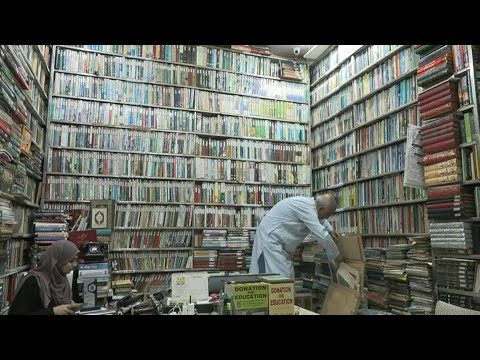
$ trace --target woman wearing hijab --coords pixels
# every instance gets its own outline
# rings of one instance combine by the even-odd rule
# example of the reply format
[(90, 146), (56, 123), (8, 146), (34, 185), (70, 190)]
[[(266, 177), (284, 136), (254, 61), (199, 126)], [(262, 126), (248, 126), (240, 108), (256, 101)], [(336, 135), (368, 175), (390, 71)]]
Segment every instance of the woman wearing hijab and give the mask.
[(82, 306), (72, 302), (72, 291), (66, 275), (76, 268), (78, 264), (78, 259), (77, 255), (79, 251), (75, 244), (67, 240), (62, 240), (51, 244), (40, 261), (40, 266), (32, 270), (21, 280), (14, 298), (10, 307), (9, 314), (14, 315), (24, 314), (35, 315), (71, 315)]

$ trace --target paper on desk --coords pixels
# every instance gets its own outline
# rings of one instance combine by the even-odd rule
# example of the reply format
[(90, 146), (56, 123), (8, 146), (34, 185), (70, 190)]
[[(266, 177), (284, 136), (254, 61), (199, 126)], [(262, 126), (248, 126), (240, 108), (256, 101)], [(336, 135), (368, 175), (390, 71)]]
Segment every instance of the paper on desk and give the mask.
[(338, 284), (348, 287), (357, 291), (360, 287), (359, 272), (355, 269), (349, 265), (344, 262), (340, 262), (337, 273)]

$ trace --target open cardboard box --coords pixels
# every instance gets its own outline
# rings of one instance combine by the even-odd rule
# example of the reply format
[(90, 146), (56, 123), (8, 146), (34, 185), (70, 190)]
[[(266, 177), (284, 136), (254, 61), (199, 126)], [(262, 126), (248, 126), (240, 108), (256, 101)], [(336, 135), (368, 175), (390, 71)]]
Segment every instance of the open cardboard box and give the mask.
[(364, 289), (365, 265), (365, 260), (361, 235), (354, 235), (352, 236), (339, 236), (337, 243), (340, 252), (346, 264), (354, 269), (358, 272), (358, 288), (354, 289), (338, 284), (332, 282), (329, 287), (323, 305), (321, 315), (352, 315), (357, 314)]

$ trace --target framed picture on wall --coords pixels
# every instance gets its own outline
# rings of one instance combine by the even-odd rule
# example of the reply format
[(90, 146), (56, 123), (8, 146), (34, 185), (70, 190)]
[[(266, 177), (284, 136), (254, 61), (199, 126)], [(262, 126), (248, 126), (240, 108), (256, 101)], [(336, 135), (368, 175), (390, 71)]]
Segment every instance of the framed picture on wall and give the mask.
[(94, 229), (113, 229), (114, 220), (115, 212), (115, 202), (112, 200), (90, 200), (91, 228)]

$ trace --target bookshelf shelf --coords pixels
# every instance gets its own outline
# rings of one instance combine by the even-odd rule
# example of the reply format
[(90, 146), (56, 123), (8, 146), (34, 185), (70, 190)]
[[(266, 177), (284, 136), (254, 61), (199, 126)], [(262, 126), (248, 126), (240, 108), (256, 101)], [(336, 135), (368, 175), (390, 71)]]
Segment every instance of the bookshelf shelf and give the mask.
[[(317, 146), (320, 147), (334, 141), (339, 139), (347, 135), (356, 130), (375, 123), (410, 107), (414, 106), (419, 102), (416, 100), (414, 100), (397, 108), (392, 110), (366, 122), (362, 124), (356, 126), (344, 134), (342, 134), (337, 137), (332, 138)], [(312, 131), (319, 126), (326, 123), (334, 117), (330, 117), (316, 124), (312, 124)]]
[[(413, 45), (367, 45), (359, 52), (346, 58), (344, 63), (349, 65), (334, 67), (338, 72), (330, 72), (311, 84), (312, 140), (312, 192), (315, 196), (332, 190), (338, 198), (337, 203), (348, 205), (357, 205), (337, 209), (330, 221), (338, 233), (358, 234), (364, 237), (367, 243), (381, 243), (388, 239), (388, 243), (403, 243), (406, 237), (426, 235), (424, 210), (426, 201), (425, 195), (420, 189), (408, 194), (403, 192), (404, 154), (407, 124), (417, 125), (419, 121), (418, 110), (418, 91), (416, 83), (418, 64)], [(314, 71), (325, 68), (336, 56), (334, 48), (310, 68)], [(404, 222), (399, 226), (392, 220), (401, 216), (411, 216), (410, 220)], [(384, 167), (376, 166), (379, 161), (390, 164)], [(340, 84), (328, 92), (331, 84)], [(351, 201), (357, 195), (361, 201)], [(391, 100), (396, 95), (401, 101)], [(370, 221), (378, 221), (374, 227)], [(383, 198), (391, 199), (381, 203)], [(384, 169), (391, 170), (379, 174)], [(391, 75), (398, 76), (391, 80)], [(321, 83), (322, 79), (330, 82)]]
[(469, 142), (471, 143), (466, 143), (460, 144), (461, 149), (462, 148), (465, 147), (469, 147), (474, 145), (477, 143), (475, 142)]
[(123, 231), (140, 230), (144, 231), (153, 230), (190, 230), (193, 228), (191, 227), (115, 227), (114, 230), (117, 231)]
[(79, 75), (89, 77), (101, 78), (105, 79), (120, 80), (128, 82), (144, 84), (156, 85), (176, 87), (183, 88), (193, 89), (205, 91), (212, 91), (216, 93), (220, 93), (225, 94), (242, 96), (265, 99), (272, 100), (276, 100), (295, 103), (304, 104), (308, 105), (308, 102), (304, 101), (293, 100), (282, 98), (270, 97), (258, 95), (242, 93), (232, 92), (203, 87), (160, 82), (142, 80), (138, 80), (126, 78), (119, 78), (111, 76), (99, 75), (87, 73), (79, 72), (75, 72), (63, 70), (56, 70), (57, 73), (62, 73), (74, 75)]
[(345, 208), (341, 208), (336, 210), (337, 213), (342, 212), (349, 211), (353, 211), (357, 210), (374, 208), (383, 207), (397, 206), (404, 205), (419, 203), (425, 202), (428, 199), (424, 198), (421, 198), (423, 199), (409, 200), (405, 201), (401, 200), (396, 202), (385, 203), (375, 204), (367, 206), (362, 206)]
[[(246, 73), (205, 66), (188, 63), (169, 61), (159, 59), (128, 55), (111, 52), (97, 50), (93, 50), (85, 48), (63, 45), (58, 45), (58, 47), (79, 51), (94, 53), (113, 56), (123, 57), (123, 58), (162, 63), (167, 64), (178, 65), (202, 69), (219, 71), (224, 72), (236, 74), (245, 75), (261, 78), (263, 78), (280, 81), (298, 83), (300, 82), (296, 81), (269, 76)], [(265, 56), (254, 54), (248, 54), (244, 53), (242, 54), (265, 58)], [(233, 52), (238, 52), (231, 49), (221, 49), (223, 50)], [(215, 48), (211, 46), (204, 46), (206, 47)]]
[(413, 237), (420, 236), (424, 237), (425, 236), (430, 236), (430, 234), (428, 233), (376, 233), (370, 234), (367, 233), (363, 234), (359, 234), (363, 237)]
[(231, 116), (247, 118), (255, 119), (259, 119), (292, 123), (299, 124), (310, 125), (307, 123), (295, 120), (283, 119), (274, 118), (254, 115), (238, 114), (220, 111), (212, 111), (189, 108), (176, 107), (159, 105), (151, 104), (146, 104), (130, 102), (126, 102), (93, 98), (89, 97), (83, 97), (67, 95), (56, 94), (52, 94), (52, 97), (72, 99), (103, 103), (124, 105), (135, 106), (146, 108), (156, 108), (187, 111), (209, 114), (224, 115)]
[(470, 105), (463, 106), (457, 109), (458, 112), (463, 112), (473, 109), (474, 105), (472, 104), (468, 104)]
[(347, 56), (341, 61), (335, 65), (328, 71), (324, 74), (322, 75), (311, 84), (310, 87), (314, 87), (316, 85), (321, 81), (338, 69), (353, 56), (357, 55), (357, 54), (366, 49), (370, 45), (363, 45), (357, 49), (351, 54)]
[(273, 207), (273, 205), (255, 204), (239, 204), (219, 203), (194, 203), (195, 206), (213, 206), (232, 207), (254, 207), (265, 208), (269, 208)]
[(111, 252), (150, 252), (171, 251), (188, 250), (195, 249), (192, 247), (166, 247), (162, 248), (116, 248), (108, 251)]
[(353, 184), (370, 180), (378, 178), (385, 177), (397, 174), (403, 173), (404, 172), (403, 168), (402, 170), (398, 170), (372, 176), (358, 179), (326, 187), (322, 189), (317, 190), (313, 190), (313, 193), (317, 193), (326, 190), (330, 190)]
[(436, 289), (437, 291), (450, 293), (460, 295), (471, 296), (480, 297), (480, 294), (473, 291), (469, 291), (454, 289), (446, 288), (437, 286)]
[[(356, 79), (383, 63), (396, 54), (402, 50), (408, 48), (410, 45), (403, 45), (398, 48), (390, 52), (380, 59), (376, 61), (359, 72), (355, 74), (348, 80), (343, 83), (331, 91), (321, 99), (319, 101), (323, 101), (331, 97), (340, 90), (344, 88), (350, 84)], [(319, 82), (317, 80), (316, 82), (310, 86), (313, 87)]]
[(406, 141), (407, 137), (405, 136), (383, 144), (378, 145), (362, 151), (354, 153), (355, 154), (348, 155), (340, 159), (335, 160), (328, 163), (315, 168), (312, 168), (312, 171), (323, 169), (334, 165), (359, 156), (379, 149), (393, 145), (400, 142)]
[(25, 265), (23, 266), (17, 267), (6, 271), (5, 273), (1, 274), (0, 273), (0, 278), (4, 278), (18, 273), (29, 269), (30, 267), (29, 265)]
[[(344, 108), (336, 113), (331, 115), (325, 119), (325, 121), (335, 117), (342, 113), (351, 108), (355, 105), (364, 101), (373, 96), (403, 80), (409, 77), (416, 75), (417, 69), (415, 68), (403, 74), (380, 87), (357, 99), (354, 100)], [(316, 102), (311, 105), (312, 109), (316, 107), (320, 104), (328, 99), (322, 99)], [(351, 81), (348, 82), (351, 83)]]

